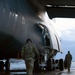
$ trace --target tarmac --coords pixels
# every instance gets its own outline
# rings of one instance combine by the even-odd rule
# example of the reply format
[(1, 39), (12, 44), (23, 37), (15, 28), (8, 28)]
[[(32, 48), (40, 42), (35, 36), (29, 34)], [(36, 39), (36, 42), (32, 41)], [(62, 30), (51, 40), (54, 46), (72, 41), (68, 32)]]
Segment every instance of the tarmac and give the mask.
[(34, 75), (57, 75), (61, 73), (59, 69), (58, 70), (52, 71), (46, 71), (38, 73), (34, 73)]
[(69, 73), (67, 69), (62, 70), (64, 71), (56, 70), (57, 71), (52, 71), (40, 73), (34, 74), (37, 75), (75, 75), (75, 69), (71, 69)]
[[(75, 75), (75, 62), (73, 63), (72, 64), (70, 70), (70, 71), (69, 73), (67, 69), (65, 69), (62, 71), (61, 71), (58, 69), (57, 69), (54, 71), (43, 71), (32, 74), (35, 75)], [(19, 72), (21, 71), (15, 72), (17, 71), (13, 72), (8, 72), (0, 71), (0, 75), (26, 75), (26, 72)]]
[[(53, 71), (48, 71), (36, 73), (33, 74), (35, 75), (75, 75), (75, 69), (71, 69), (69, 73), (67, 69), (62, 70), (64, 71), (57, 70)], [(26, 72), (0, 72), (0, 75), (26, 75)]]
[[(32, 75), (57, 75), (61, 73), (58, 71), (48, 71), (44, 72), (35, 73)], [(26, 75), (26, 72), (0, 72), (0, 75)]]
[(67, 70), (67, 69), (63, 70), (59, 75), (75, 75), (75, 69), (71, 69), (69, 73)]
[(72, 62), (70, 70), (70, 71), (69, 73), (67, 69), (62, 70), (64, 71), (59, 71), (62, 72), (58, 75), (75, 75), (75, 62)]

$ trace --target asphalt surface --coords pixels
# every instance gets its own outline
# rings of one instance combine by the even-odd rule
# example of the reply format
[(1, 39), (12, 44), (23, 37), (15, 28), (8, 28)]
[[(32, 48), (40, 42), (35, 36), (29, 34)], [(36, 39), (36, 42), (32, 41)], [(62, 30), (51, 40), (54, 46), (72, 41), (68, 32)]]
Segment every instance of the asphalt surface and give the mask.
[[(54, 71), (43, 71), (35, 73), (34, 71), (34, 75), (75, 75), (75, 62), (73, 63), (72, 64), (70, 70), (70, 72), (67, 71), (69, 70), (65, 69), (62, 71), (61, 71), (58, 69)], [(21, 71), (15, 72), (17, 71), (13, 72), (8, 72), (0, 71), (0, 75), (26, 75), (26, 72), (19, 72)]]

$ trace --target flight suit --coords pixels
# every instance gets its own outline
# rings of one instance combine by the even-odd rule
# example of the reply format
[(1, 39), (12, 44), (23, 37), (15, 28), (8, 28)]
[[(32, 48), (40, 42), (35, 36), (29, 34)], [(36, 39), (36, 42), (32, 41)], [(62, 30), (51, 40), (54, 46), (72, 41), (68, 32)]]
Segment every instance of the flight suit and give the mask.
[(66, 65), (68, 69), (68, 72), (70, 72), (70, 68), (72, 59), (72, 56), (69, 52), (67, 55), (66, 53), (65, 59)]
[(26, 68), (27, 72), (27, 75), (33, 75), (33, 70), (34, 66), (35, 56), (39, 57), (39, 53), (35, 45), (31, 42), (27, 42), (22, 48), (21, 53), (22, 58), (24, 59), (26, 63), (26, 66), (27, 70)]

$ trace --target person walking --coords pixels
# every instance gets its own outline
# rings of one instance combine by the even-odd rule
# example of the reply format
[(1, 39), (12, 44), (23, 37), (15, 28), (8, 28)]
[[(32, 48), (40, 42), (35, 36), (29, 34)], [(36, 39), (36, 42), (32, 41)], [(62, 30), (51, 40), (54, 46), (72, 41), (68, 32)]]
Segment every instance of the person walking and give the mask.
[(69, 50), (65, 57), (65, 62), (68, 69), (68, 72), (70, 72), (70, 68), (72, 59), (72, 54), (71, 56), (70, 52)]
[(35, 58), (35, 57), (39, 58), (39, 52), (34, 44), (33, 44), (31, 39), (27, 39), (26, 43), (23, 45), (21, 52), (21, 57), (25, 60), (26, 66), (27, 75), (33, 75), (34, 64)]

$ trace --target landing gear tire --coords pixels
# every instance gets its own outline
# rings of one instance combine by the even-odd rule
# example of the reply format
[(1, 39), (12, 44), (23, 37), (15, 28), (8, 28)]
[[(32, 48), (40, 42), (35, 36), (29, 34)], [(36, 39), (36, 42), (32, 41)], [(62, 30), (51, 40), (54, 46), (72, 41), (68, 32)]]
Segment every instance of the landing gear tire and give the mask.
[(52, 67), (53, 61), (53, 59), (48, 59), (47, 62), (47, 70), (49, 71), (53, 71), (53, 65)]
[(37, 58), (34, 63), (34, 72), (39, 72), (40, 70), (38, 60)]
[(59, 68), (61, 72), (64, 68), (64, 64), (63, 59), (60, 59), (59, 62)]

